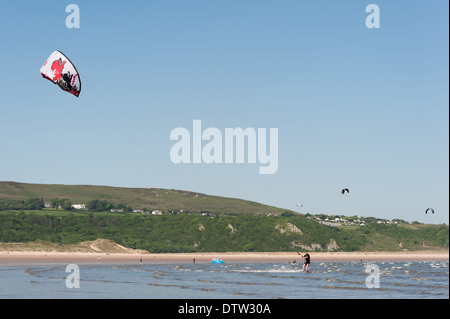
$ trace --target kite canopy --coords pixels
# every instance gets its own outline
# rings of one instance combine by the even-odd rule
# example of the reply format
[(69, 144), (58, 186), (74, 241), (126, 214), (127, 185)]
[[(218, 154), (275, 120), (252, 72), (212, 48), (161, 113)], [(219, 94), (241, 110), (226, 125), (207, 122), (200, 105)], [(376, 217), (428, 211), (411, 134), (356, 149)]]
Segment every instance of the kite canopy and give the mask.
[(427, 210), (425, 212), (426, 215), (429, 211), (433, 214), (434, 214), (434, 209), (432, 208), (427, 208)]
[(222, 259), (218, 258), (213, 258), (212, 261), (212, 263), (224, 264), (225, 263)]
[(59, 51), (54, 51), (49, 57), (40, 70), (42, 76), (47, 79), (56, 84), (63, 90), (68, 92), (78, 97), (80, 93), (81, 89), (81, 83), (79, 74), (77, 70), (70, 60), (62, 53)]
[(348, 195), (349, 194), (349, 190), (346, 188), (341, 190), (341, 195)]

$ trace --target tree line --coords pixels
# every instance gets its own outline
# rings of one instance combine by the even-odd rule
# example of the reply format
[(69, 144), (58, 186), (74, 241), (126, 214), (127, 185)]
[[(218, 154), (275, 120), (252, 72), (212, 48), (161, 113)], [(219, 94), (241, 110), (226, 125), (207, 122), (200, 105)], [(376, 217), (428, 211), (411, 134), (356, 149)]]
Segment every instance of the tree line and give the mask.
[[(31, 199), (24, 200), (4, 199), (0, 200), (0, 211), (13, 210), (41, 210), (46, 207), (46, 203), (45, 203), (43, 198), (29, 198)], [(104, 200), (95, 199), (87, 202), (85, 206), (88, 211), (96, 212), (100, 212), (109, 211), (112, 209), (120, 209), (126, 212), (132, 212), (133, 208), (127, 205), (121, 203), (117, 204)], [(48, 203), (48, 207), (55, 208), (60, 208), (69, 211), (73, 209), (72, 205), (76, 204), (72, 200), (68, 199), (62, 199), (54, 198)]]
[(0, 200), (0, 211), (11, 210), (39, 210), (43, 208), (45, 204), (43, 198), (31, 198), (27, 200), (22, 200), (6, 199)]
[[(280, 216), (252, 216), (248, 215), (207, 217), (187, 214), (157, 216), (138, 214), (98, 214), (90, 212), (83, 214), (68, 213), (62, 216), (17, 212), (0, 213), (0, 242), (28, 242), (41, 240), (64, 244), (71, 244), (105, 238), (132, 249), (143, 249), (153, 253), (174, 252), (200, 252), (255, 251), (263, 252), (278, 251), (295, 251), (302, 250), (300, 244), (307, 246), (318, 243), (321, 247), (316, 251), (326, 251), (331, 240), (335, 240), (341, 251), (378, 250), (423, 249), (424, 245), (431, 247), (448, 247), (449, 243), (448, 225), (435, 225), (419, 227), (413, 229), (392, 225), (374, 224), (355, 230), (325, 226), (301, 216), (284, 217)], [(302, 232), (280, 232), (278, 225), (284, 225), (288, 223), (296, 226)], [(403, 247), (398, 247), (401, 241)]]

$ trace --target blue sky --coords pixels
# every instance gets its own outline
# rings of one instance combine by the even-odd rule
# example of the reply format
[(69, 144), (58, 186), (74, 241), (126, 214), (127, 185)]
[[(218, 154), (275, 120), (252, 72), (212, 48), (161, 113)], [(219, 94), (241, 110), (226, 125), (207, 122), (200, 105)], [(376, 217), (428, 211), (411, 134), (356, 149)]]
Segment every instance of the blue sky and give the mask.
[[(448, 1), (269, 1), (265, 0), (213, 1), (67, 1), (53, 1), (11, 1), (2, 3), (0, 14), (0, 58), (3, 63), (0, 81), (0, 179), (31, 183), (82, 184), (180, 189), (246, 199), (295, 210), (297, 202), (303, 204), (302, 212), (353, 215), (449, 224), (449, 84)], [(169, 155), (174, 142), (168, 139), (173, 128), (184, 127), (191, 131), (194, 119), (202, 120), (202, 128), (279, 128), (278, 171), (272, 175), (259, 175), (257, 164), (173, 164)], [(60, 50), (70, 58), (80, 72), (82, 91), (78, 99), (39, 76), (39, 69), (53, 50)], [(380, 7), (380, 29), (367, 29), (365, 7), (373, 2)], [(67, 29), (65, 8), (72, 2), (80, 7), (80, 29)], [(341, 188), (350, 188), (350, 196), (341, 198)], [(435, 209), (435, 215), (423, 214), (428, 206)]]

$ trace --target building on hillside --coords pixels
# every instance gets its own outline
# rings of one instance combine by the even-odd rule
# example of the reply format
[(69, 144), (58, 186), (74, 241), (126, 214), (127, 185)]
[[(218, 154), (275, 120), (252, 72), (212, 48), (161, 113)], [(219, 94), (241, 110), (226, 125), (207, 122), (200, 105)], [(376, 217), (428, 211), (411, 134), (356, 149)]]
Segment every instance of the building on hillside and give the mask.
[(83, 210), (86, 209), (85, 205), (83, 204), (75, 204), (70, 206), (74, 209), (80, 210), (83, 209)]

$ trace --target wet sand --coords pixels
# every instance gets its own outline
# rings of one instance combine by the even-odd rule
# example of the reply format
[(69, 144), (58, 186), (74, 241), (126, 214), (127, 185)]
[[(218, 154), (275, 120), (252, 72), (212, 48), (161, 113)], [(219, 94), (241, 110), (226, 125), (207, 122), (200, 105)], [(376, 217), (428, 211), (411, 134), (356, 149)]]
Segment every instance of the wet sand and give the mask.
[[(195, 258), (195, 263), (210, 263), (213, 258), (220, 258), (226, 263), (245, 263), (268, 262), (279, 262), (283, 263), (302, 262), (303, 258), (297, 253), (278, 252), (256, 253), (187, 253), (145, 254), (98, 253), (64, 252), (28, 252), (0, 251), (0, 265), (27, 264), (92, 264), (96, 263), (107, 264), (139, 264), (142, 257), (142, 264), (161, 263), (193, 263)], [(449, 251), (440, 251), (386, 252), (310, 252), (311, 262), (340, 261), (340, 262), (349, 261), (375, 262), (382, 261), (436, 261), (449, 260)]]

